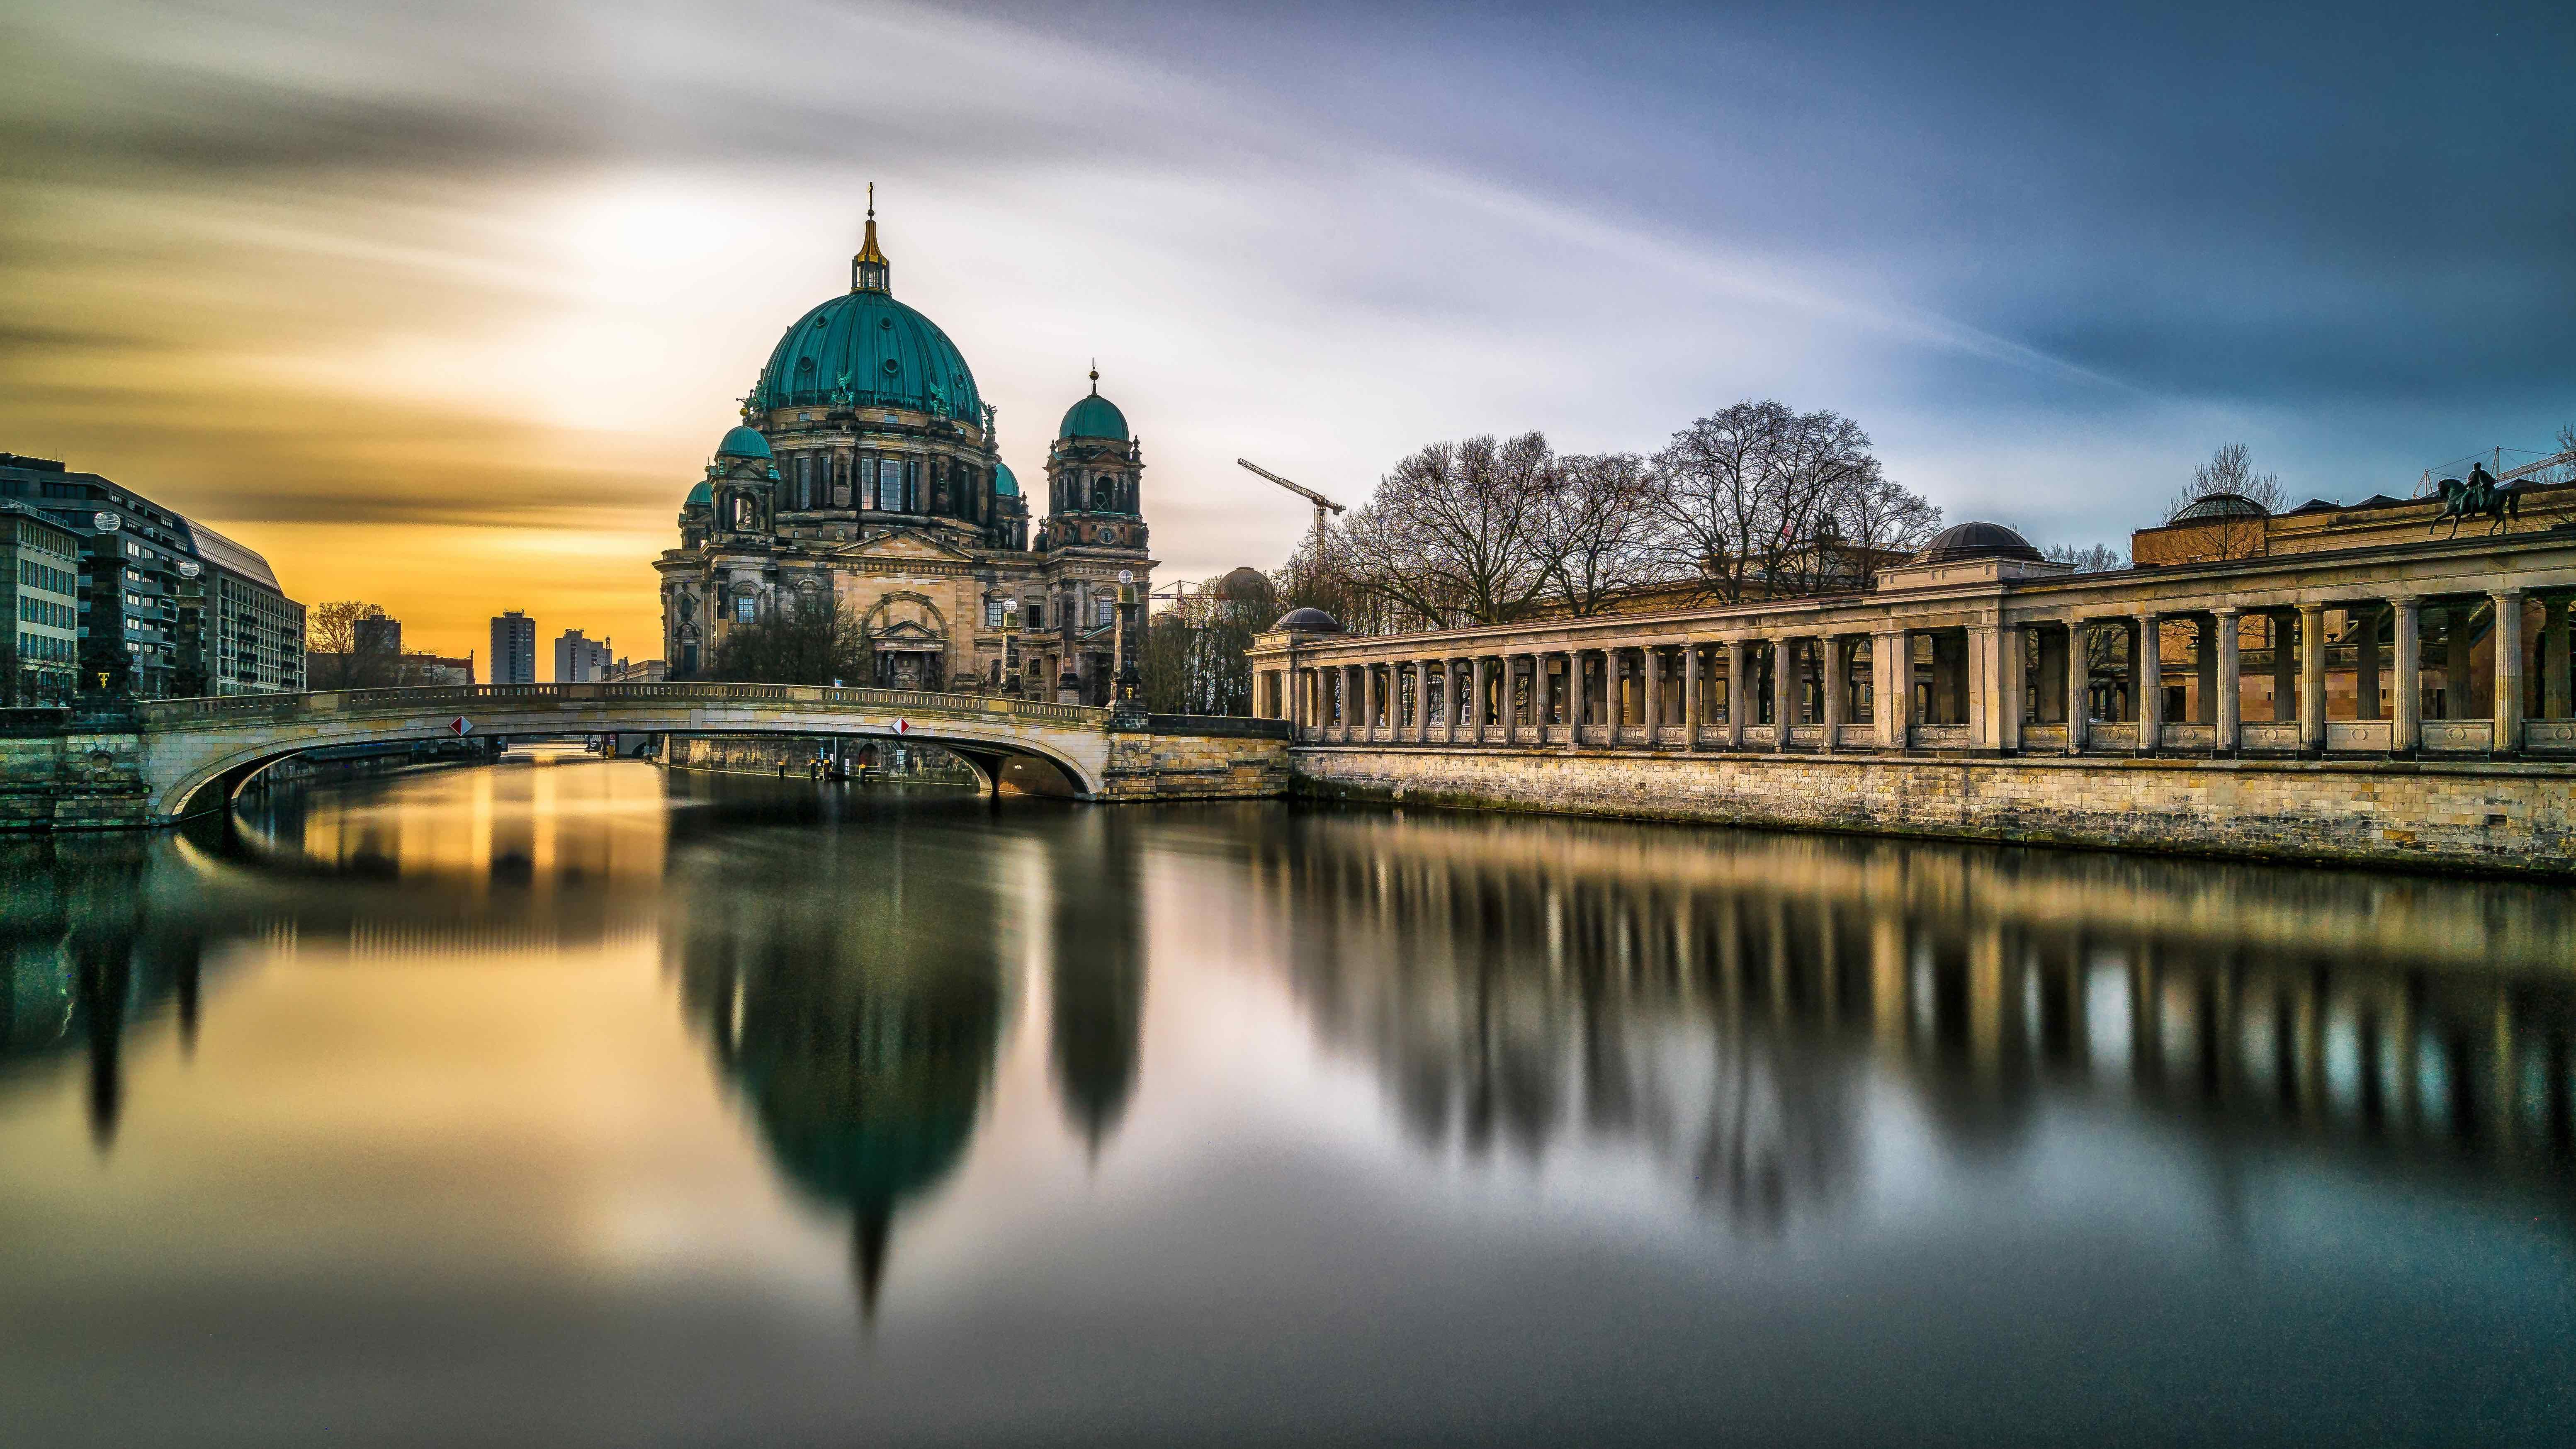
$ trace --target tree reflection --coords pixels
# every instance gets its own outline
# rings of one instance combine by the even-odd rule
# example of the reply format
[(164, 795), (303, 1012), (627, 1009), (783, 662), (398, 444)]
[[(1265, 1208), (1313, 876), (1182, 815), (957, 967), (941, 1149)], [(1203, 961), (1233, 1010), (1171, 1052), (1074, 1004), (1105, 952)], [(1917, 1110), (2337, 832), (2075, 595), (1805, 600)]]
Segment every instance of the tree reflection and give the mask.
[(1732, 1223), (1767, 1231), (1848, 1197), (1872, 1133), (1869, 1081), (1887, 1081), (1948, 1152), (1968, 1158), (2018, 1152), (2050, 1101), (2070, 1094), (2122, 1099), (2207, 1142), (2211, 1178), (2225, 1191), (2230, 1143), (2250, 1134), (2294, 1133), (2389, 1160), (2467, 1147), (2496, 1169), (2562, 1171), (2571, 1154), (2570, 1038), (2576, 1034), (2576, 906), (2563, 893), (2510, 883), (2427, 882), (1968, 847), (1456, 817), (1320, 813), (1260, 849), (1257, 872), (1282, 908), (1296, 986), (1323, 1033), (1373, 1062), (1399, 1115), (1426, 1150), (1542, 1156), (1569, 1139), (1642, 1151)]

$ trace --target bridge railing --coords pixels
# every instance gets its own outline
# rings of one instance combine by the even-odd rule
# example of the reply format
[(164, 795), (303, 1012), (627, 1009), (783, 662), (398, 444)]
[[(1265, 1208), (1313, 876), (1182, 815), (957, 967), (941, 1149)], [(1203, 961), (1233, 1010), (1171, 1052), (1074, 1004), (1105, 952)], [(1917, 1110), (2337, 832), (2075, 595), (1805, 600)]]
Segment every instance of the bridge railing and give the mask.
[(621, 702), (708, 708), (747, 707), (875, 710), (950, 718), (996, 719), (1095, 727), (1107, 724), (1111, 711), (1104, 708), (996, 696), (866, 688), (691, 681), (676, 683), (436, 685), (293, 694), (239, 695), (151, 701), (138, 706), (145, 726), (167, 728), (241, 720), (278, 720), (351, 712), (495, 709), (576, 708)]

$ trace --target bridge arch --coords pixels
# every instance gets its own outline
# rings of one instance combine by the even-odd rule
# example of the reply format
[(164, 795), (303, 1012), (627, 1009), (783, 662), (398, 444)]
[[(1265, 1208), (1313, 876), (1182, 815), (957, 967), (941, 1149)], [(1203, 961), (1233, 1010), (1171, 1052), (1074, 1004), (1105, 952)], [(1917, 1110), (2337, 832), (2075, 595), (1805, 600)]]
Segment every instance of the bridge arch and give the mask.
[(153, 819), (169, 821), (219, 808), (252, 776), (271, 763), (324, 747), (451, 738), (454, 717), (471, 718), (476, 733), (501, 737), (573, 734), (693, 734), (849, 737), (883, 742), (898, 738), (947, 748), (968, 761), (990, 790), (1010, 776), (1074, 798), (1100, 798), (1107, 766), (1106, 711), (1072, 706), (899, 691), (689, 683), (677, 685), (492, 686), (350, 691), (334, 695), (273, 696), (158, 702), (145, 706), (145, 771)]

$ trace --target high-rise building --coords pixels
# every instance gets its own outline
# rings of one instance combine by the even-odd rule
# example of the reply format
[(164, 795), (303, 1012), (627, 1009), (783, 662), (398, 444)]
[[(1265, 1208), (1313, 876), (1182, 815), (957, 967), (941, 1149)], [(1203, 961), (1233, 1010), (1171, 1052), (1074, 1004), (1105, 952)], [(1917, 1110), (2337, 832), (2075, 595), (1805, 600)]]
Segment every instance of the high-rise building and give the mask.
[(513, 609), (491, 620), (491, 683), (496, 684), (523, 684), (536, 682), (535, 627), (533, 618)]
[(304, 606), (286, 597), (269, 565), (259, 553), (99, 475), (69, 472), (61, 461), (0, 453), (0, 499), (22, 502), (79, 538), (78, 671), (83, 687), (105, 673), (108, 688), (147, 697), (302, 691), (305, 687)]
[(398, 656), (401, 652), (401, 625), (399, 621), (379, 612), (352, 620), (352, 641), (355, 652), (362, 655)]
[(555, 643), (555, 683), (578, 683), (601, 682), (616, 663), (610, 640), (590, 641), (581, 629), (571, 629), (561, 635)]

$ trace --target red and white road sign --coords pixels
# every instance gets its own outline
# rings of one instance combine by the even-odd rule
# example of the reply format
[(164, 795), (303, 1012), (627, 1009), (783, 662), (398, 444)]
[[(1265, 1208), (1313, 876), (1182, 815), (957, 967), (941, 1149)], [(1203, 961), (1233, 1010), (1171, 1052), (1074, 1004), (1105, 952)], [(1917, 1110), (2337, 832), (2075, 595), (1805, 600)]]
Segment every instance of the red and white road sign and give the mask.
[(467, 735), (473, 732), (474, 726), (471, 720), (462, 715), (451, 720), (449, 726), (452, 733), (459, 736)]
[(895, 721), (894, 730), (899, 735), (908, 734), (910, 726), (908, 720), (900, 717)]

